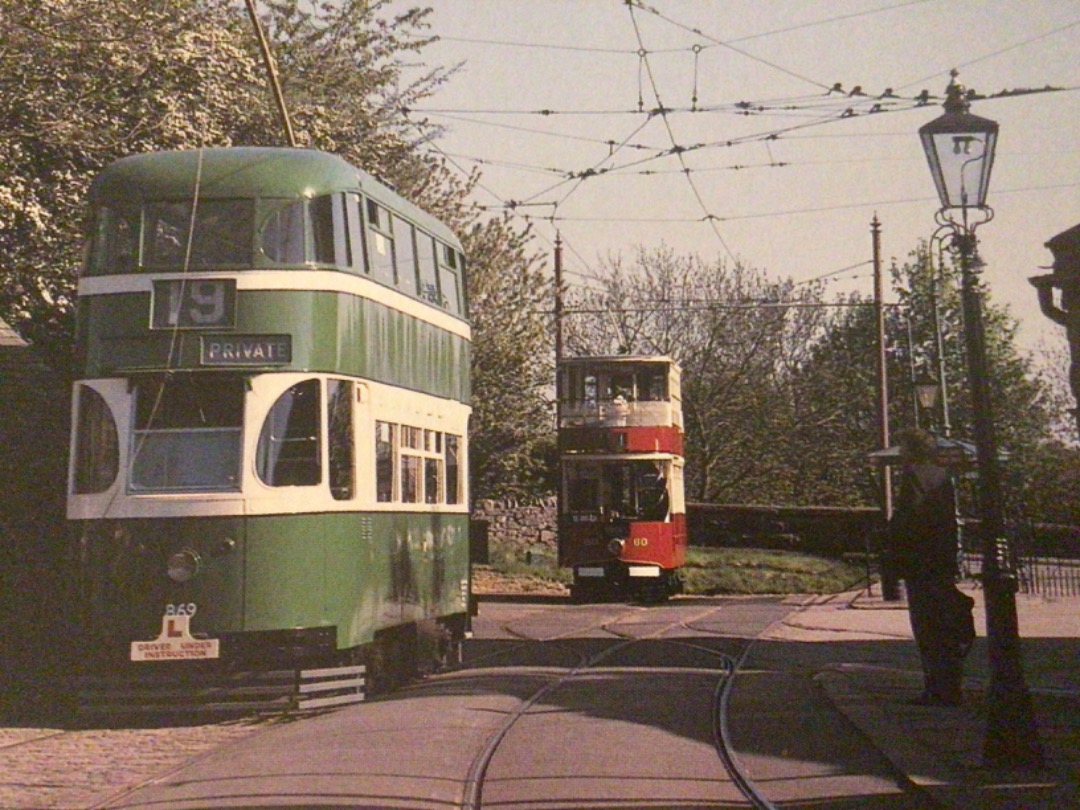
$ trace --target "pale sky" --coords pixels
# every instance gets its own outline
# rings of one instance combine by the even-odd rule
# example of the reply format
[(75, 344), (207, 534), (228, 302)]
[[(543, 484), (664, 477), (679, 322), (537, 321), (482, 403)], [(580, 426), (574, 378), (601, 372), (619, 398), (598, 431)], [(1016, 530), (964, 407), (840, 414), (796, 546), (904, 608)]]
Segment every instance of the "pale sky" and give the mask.
[[(976, 232), (993, 302), (1006, 303), (1021, 323), (1021, 346), (1035, 350), (1045, 338), (1063, 344), (1063, 330), (1041, 315), (1029, 279), (1052, 261), (1044, 242), (1080, 220), (1080, 0), (652, 0), (630, 9), (624, 0), (434, 0), (431, 31), (443, 40), (424, 51), (424, 63), (464, 66), (438, 95), (419, 108), (448, 131), (435, 145), (465, 171), (479, 166), (484, 174), (476, 201), (495, 208), (517, 200), (516, 213), (535, 222), (536, 248), (549, 253), (557, 229), (562, 235), (568, 283), (584, 285), (601, 258), (665, 244), (682, 254), (739, 259), (773, 276), (807, 280), (832, 274), (829, 291), (872, 293), (870, 224), (876, 213), (881, 223), (884, 263), (905, 256), (934, 231), (938, 202), (916, 130), (939, 115), (950, 69), (959, 68), (961, 83), (985, 95), (1052, 86), (1064, 91), (975, 101), (971, 112), (998, 121), (1001, 128), (988, 201), (996, 216)], [(925, 88), (936, 98), (916, 109), (914, 98)]]

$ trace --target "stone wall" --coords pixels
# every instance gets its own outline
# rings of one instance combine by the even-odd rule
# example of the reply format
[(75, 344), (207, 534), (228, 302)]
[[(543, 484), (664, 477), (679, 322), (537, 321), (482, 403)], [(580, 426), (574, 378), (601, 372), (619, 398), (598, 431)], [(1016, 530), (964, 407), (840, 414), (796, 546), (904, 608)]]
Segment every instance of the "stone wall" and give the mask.
[(488, 556), (521, 561), (534, 561), (538, 555), (554, 561), (557, 556), (556, 521), (556, 498), (550, 497), (534, 503), (521, 503), (510, 501), (480, 500), (474, 507), (472, 519), (486, 525)]

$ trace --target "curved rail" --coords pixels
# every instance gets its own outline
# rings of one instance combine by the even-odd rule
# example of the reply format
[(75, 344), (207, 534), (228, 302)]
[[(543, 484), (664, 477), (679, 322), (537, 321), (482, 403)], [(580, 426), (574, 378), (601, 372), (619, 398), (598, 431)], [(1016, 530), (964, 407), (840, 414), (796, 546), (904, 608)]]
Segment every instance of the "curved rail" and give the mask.
[[(540, 700), (584, 672), (594, 668), (618, 652), (647, 641), (667, 643), (694, 650), (720, 661), (719, 676), (713, 695), (713, 729), (714, 747), (721, 762), (736, 787), (751, 803), (755, 810), (777, 810), (742, 769), (734, 753), (727, 728), (728, 699), (737, 672), (744, 661), (753, 641), (748, 643), (737, 660), (727, 653), (680, 638), (661, 638), (662, 634), (676, 627), (691, 629), (689, 624), (717, 610), (713, 607), (689, 619), (671, 622), (640, 636), (632, 636), (616, 628), (620, 619), (634, 611), (627, 611), (606, 621), (592, 625), (585, 629), (601, 629), (621, 640), (594, 654), (580, 659), (578, 664), (542, 686), (519, 704), (490, 736), (473, 761), (466, 776), (461, 805), (462, 810), (478, 810), (482, 807), (484, 782), (488, 768), (499, 748), (513, 727)], [(582, 629), (543, 638), (530, 637), (504, 626), (505, 631), (523, 640), (522, 646), (529, 641), (549, 642), (565, 639)]]

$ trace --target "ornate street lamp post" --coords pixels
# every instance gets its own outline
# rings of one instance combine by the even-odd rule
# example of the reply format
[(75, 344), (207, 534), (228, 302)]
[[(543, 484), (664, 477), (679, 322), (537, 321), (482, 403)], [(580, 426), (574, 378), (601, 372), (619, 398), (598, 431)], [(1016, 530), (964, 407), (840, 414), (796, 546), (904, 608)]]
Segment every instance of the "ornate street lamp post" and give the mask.
[(994, 216), (986, 201), (998, 132), (998, 123), (969, 113), (970, 105), (954, 70), (944, 105), (945, 114), (920, 128), (919, 133), (942, 205), (936, 216), (940, 225), (951, 232), (951, 245), (958, 257), (962, 280), (961, 294), (978, 472), (978, 503), (982, 544), (982, 579), (985, 600), (990, 680), (986, 701), (987, 725), (983, 751), (984, 763), (996, 767), (1041, 767), (1043, 754), (1021, 663), (1015, 595), (1016, 585), (1010, 564), (1003, 508), (1003, 493), (991, 404), (979, 275), (983, 265), (977, 255), (975, 229)]

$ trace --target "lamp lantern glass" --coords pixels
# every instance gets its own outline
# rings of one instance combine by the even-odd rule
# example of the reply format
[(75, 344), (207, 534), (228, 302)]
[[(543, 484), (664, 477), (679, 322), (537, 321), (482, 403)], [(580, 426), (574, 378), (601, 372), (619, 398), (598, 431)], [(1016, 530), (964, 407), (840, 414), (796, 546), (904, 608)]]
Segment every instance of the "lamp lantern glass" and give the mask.
[(929, 410), (935, 407), (939, 397), (940, 387), (936, 381), (928, 380), (916, 383), (915, 388), (916, 398), (920, 407), (924, 410)]
[(971, 114), (962, 87), (952, 83), (944, 106), (946, 113), (920, 128), (919, 133), (943, 208), (983, 208), (985, 204), (999, 129), (997, 122)]

